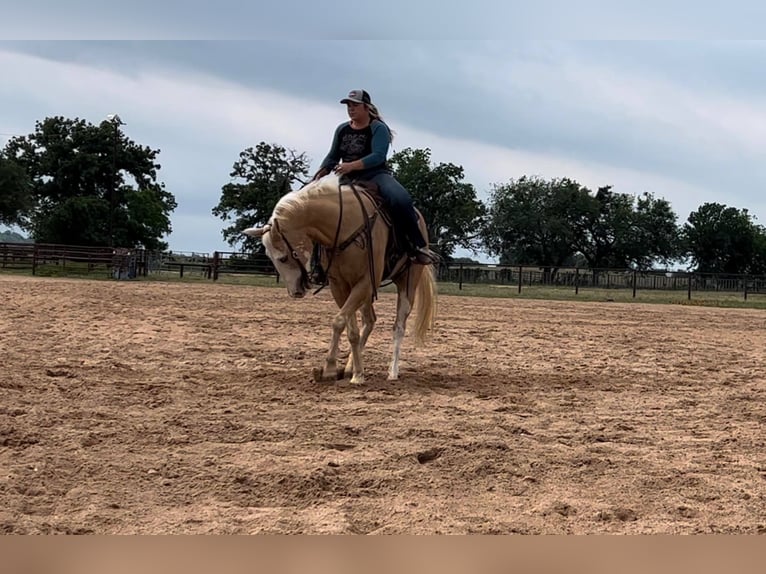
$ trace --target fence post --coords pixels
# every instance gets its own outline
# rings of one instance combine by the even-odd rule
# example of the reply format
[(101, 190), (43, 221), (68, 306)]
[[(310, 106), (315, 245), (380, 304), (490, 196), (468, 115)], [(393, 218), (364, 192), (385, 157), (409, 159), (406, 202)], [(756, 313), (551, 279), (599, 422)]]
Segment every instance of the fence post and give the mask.
[(32, 259), (32, 272), (33, 276), (36, 275), (37, 266), (38, 248), (36, 243), (33, 248)]
[(458, 275), (459, 284), (459, 290), (462, 290), (463, 282), (463, 264), (462, 261), (459, 265), (459, 272), (458, 270), (459, 276)]
[(637, 271), (635, 268), (633, 271), (633, 290), (632, 294), (633, 298), (636, 298), (637, 282)]
[(748, 295), (748, 276), (746, 273), (744, 276), (744, 300), (747, 301)]
[(579, 294), (579, 267), (575, 267), (575, 295)]
[(213, 279), (215, 282), (218, 278), (219, 255), (219, 251), (215, 251), (213, 257), (213, 261), (212, 265), (213, 269)]
[(521, 294), (522, 288), (522, 272), (523, 268), (520, 264), (519, 268), (519, 272), (518, 289), (518, 293)]
[(692, 286), (692, 281), (693, 273), (689, 273), (688, 275), (687, 296), (687, 300), (691, 300)]

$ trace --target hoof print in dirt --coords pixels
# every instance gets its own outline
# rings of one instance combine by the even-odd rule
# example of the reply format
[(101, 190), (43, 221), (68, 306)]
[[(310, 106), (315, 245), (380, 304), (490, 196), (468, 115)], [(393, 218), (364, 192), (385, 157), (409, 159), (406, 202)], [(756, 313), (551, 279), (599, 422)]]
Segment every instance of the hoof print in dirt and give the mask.
[(443, 448), (433, 448), (417, 453), (416, 458), (420, 464), (424, 464), (434, 460), (440, 457), (444, 450)]
[(638, 520), (638, 515), (634, 510), (627, 508), (617, 508), (612, 511), (601, 510), (597, 515), (598, 519), (605, 522), (615, 520), (622, 522), (632, 522)]
[(73, 373), (65, 369), (46, 369), (45, 373), (47, 376), (55, 378), (74, 378), (77, 376)]
[(562, 516), (567, 517), (577, 514), (577, 509), (567, 503), (560, 502), (553, 505), (550, 511), (545, 514), (550, 514), (554, 513)]
[(355, 445), (350, 444), (336, 443), (326, 443), (321, 446), (327, 449), (335, 450), (340, 451), (345, 451), (350, 450), (355, 448)]

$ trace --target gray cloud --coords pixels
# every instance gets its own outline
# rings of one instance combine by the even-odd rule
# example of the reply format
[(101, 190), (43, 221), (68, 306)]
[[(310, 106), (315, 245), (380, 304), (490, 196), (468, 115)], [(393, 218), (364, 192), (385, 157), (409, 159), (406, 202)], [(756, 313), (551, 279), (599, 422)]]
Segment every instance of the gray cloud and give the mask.
[[(265, 90), (293, 101), (295, 117), (305, 117), (305, 105), (337, 106), (337, 122), (344, 117), (338, 101), (350, 88), (365, 87), (394, 124), (442, 138), (466, 140), (515, 152), (558, 158), (562, 167), (559, 176), (569, 175), (565, 167), (577, 161), (605, 174), (600, 184), (619, 184), (606, 176), (622, 169), (654, 179), (705, 190), (709, 196), (739, 207), (764, 208), (760, 190), (766, 183), (766, 171), (759, 157), (766, 140), (766, 109), (763, 105), (766, 45), (752, 42), (583, 42), (543, 41), (511, 42), (466, 40), (377, 42), (294, 40), (283, 39), (236, 42), (0, 42), (0, 49), (35, 55), (55, 62), (84, 64), (136, 79), (148, 74), (188, 73), (199, 82), (223, 80), (246, 91)], [(184, 214), (207, 213), (214, 202), (197, 198), (215, 196), (224, 180), (239, 148), (231, 140), (226, 161), (215, 168), (216, 175), (195, 191), (193, 177), (183, 178), (184, 154), (191, 154), (193, 146), (180, 140), (182, 127), (158, 126), (155, 135), (176, 181), (188, 181), (188, 203), (183, 204)], [(321, 155), (329, 144), (330, 133), (314, 133), (313, 155)], [(673, 201), (674, 188), (651, 190)], [(466, 162), (464, 157), (434, 157), (435, 161)], [(521, 176), (517, 168), (506, 177)], [(305, 118), (307, 131), (316, 128)], [(325, 13), (317, 28), (330, 17)], [(481, 157), (470, 161), (480, 167)], [(686, 198), (681, 213), (690, 207)], [(274, 19), (281, 8), (269, 13)]]
[(115, 5), (93, 0), (28, 0), (4, 8), (0, 32), (8, 39), (204, 39), (346, 40), (459, 39), (508, 38), (525, 41), (538, 38), (581, 39), (662, 39), (666, 40), (757, 39), (761, 34), (761, 23), (766, 15), (766, 6), (754, 0), (730, 2), (724, 7), (712, 0), (702, 0), (670, 3), (663, 0), (624, 0), (616, 2), (606, 0), (514, 2), (503, 0), (477, 0), (448, 7), (440, 0), (390, 0), (384, 5), (369, 3), (349, 4), (340, 0), (259, 2), (188, 0), (132, 0), (129, 4)]

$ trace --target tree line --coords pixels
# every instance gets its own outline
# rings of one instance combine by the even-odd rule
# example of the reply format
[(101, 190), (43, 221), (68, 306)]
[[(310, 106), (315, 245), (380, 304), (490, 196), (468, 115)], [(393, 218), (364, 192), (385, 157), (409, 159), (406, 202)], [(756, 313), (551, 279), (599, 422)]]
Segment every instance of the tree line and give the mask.
[[(681, 223), (668, 200), (646, 192), (638, 196), (618, 192), (608, 185), (594, 191), (569, 178), (546, 179), (526, 175), (491, 185), (486, 202), (481, 200), (459, 164), (432, 161), (431, 150), (407, 148), (392, 155), (389, 162), (396, 177), (411, 192), (428, 225), (429, 238), (434, 250), (449, 262), (458, 247), (485, 252), (503, 264), (521, 264), (552, 268), (568, 266), (648, 269), (683, 262), (698, 272), (766, 274), (766, 231), (747, 210), (718, 203), (703, 203)], [(139, 145), (124, 135), (119, 124), (106, 120), (98, 124), (56, 116), (36, 122), (33, 134), (11, 138), (0, 152), (0, 223), (21, 227), (34, 241), (75, 245), (108, 245), (163, 250), (168, 248), (162, 238), (172, 231), (171, 216), (178, 203), (159, 178), (158, 150)], [(240, 234), (244, 228), (265, 223), (280, 197), (308, 181), (311, 163), (306, 153), (263, 141), (241, 151), (231, 167), (230, 180), (222, 184), (218, 203), (210, 208), (212, 215), (222, 220), (222, 236), (230, 246), (255, 251), (262, 249), (259, 243)]]

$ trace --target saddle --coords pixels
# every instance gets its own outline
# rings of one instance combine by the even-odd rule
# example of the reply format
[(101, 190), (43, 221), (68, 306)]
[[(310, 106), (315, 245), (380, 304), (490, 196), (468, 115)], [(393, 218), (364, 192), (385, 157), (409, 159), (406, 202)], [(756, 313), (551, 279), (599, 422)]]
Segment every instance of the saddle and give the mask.
[[(343, 178), (341, 184), (350, 186), (356, 195), (363, 194), (373, 203), (372, 213), (367, 213), (365, 208), (362, 209), (365, 220), (359, 228), (348, 238), (336, 246), (335, 251), (339, 253), (354, 243), (364, 248), (371, 239), (369, 233), (379, 216), (389, 229), (384, 258), (383, 281), (392, 281), (409, 266), (408, 245), (403, 233), (395, 224), (384, 198), (380, 195), (378, 186), (374, 182), (362, 181), (351, 181)], [(326, 271), (327, 267), (331, 265), (332, 257), (328, 248), (317, 244), (314, 251), (312, 281), (323, 286), (327, 284)], [(368, 250), (370, 257), (370, 267), (372, 273), (372, 250)], [(361, 202), (361, 198), (357, 195), (357, 199)]]

